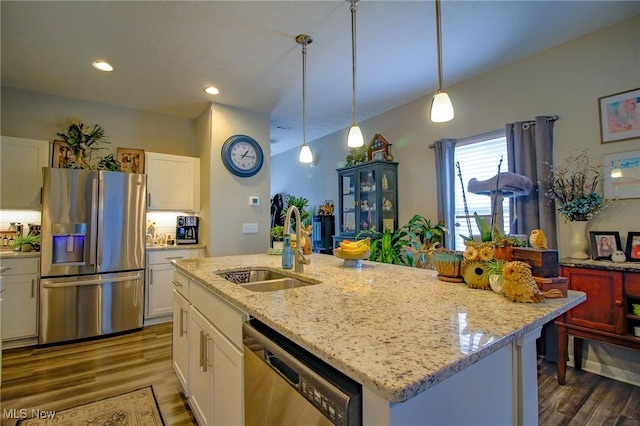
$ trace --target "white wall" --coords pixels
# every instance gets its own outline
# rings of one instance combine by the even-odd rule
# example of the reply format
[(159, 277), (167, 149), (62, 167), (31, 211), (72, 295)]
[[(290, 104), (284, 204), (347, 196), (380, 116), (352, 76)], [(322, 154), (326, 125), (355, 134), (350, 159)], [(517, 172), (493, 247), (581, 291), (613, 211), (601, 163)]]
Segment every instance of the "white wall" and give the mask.
[[(205, 236), (205, 242), (209, 256), (266, 252), (269, 246), (270, 182), (270, 173), (269, 120), (267, 116), (217, 104), (213, 104), (197, 120), (197, 138), (199, 155), (202, 159), (201, 176), (201, 200), (203, 208), (201, 212), (203, 227), (201, 235)], [(229, 137), (239, 134), (249, 135), (261, 145), (265, 158), (263, 168), (254, 176), (247, 178), (241, 178), (231, 174), (222, 163), (221, 152), (222, 146)], [(242, 223), (259, 223), (259, 234), (242, 234)], [(260, 206), (249, 206), (249, 199), (252, 195), (260, 198)]]
[(1, 87), (1, 135), (52, 141), (59, 138), (56, 133), (66, 133), (69, 118), (78, 118), (87, 125), (100, 124), (105, 130), (108, 143), (99, 155), (115, 154), (118, 147), (142, 149), (147, 151), (189, 156), (196, 156), (195, 133), (195, 124), (194, 120), (155, 113), (72, 99), (6, 87)]
[[(565, 44), (480, 76), (446, 88), (454, 104), (456, 116), (450, 123), (434, 124), (428, 121), (429, 97), (425, 97), (368, 120), (359, 122), (367, 141), (379, 132), (393, 145), (391, 151), (399, 165), (399, 223), (405, 223), (415, 214), (421, 214), (431, 219), (436, 220), (436, 200), (434, 155), (427, 145), (440, 138), (463, 138), (503, 129), (505, 123), (531, 119), (538, 115), (560, 115), (560, 120), (555, 123), (554, 157), (557, 164), (576, 150), (587, 150), (594, 164), (602, 164), (602, 155), (640, 149), (640, 139), (601, 144), (599, 132), (598, 98), (604, 96), (640, 87), (640, 17), (630, 20)], [(345, 116), (345, 130), (308, 143), (318, 160), (315, 168), (305, 168), (297, 164), (297, 150), (292, 150), (272, 158), (272, 193), (285, 192), (307, 197), (316, 205), (329, 198), (337, 201), (337, 175), (334, 169), (343, 164), (348, 151), (346, 147), (346, 128), (351, 121)], [(590, 222), (588, 230), (618, 230), (625, 246), (627, 231), (640, 229), (638, 218), (640, 199), (614, 201), (614, 205)], [(640, 371), (637, 352), (606, 345), (587, 344), (586, 366), (607, 364), (623, 371)], [(561, 257), (568, 255), (568, 231), (559, 217), (559, 251)], [(594, 366), (591, 371), (606, 371)]]

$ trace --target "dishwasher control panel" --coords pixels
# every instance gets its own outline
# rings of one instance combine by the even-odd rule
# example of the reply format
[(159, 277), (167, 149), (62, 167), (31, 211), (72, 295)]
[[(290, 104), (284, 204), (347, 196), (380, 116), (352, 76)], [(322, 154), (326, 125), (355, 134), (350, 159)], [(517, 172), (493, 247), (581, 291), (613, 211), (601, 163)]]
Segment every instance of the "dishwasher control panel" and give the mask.
[(338, 404), (344, 401), (338, 401), (334, 399), (331, 400), (308, 380), (305, 378), (301, 378), (300, 383), (301, 394), (308, 400), (328, 418), (335, 424), (338, 425), (344, 424), (345, 407)]

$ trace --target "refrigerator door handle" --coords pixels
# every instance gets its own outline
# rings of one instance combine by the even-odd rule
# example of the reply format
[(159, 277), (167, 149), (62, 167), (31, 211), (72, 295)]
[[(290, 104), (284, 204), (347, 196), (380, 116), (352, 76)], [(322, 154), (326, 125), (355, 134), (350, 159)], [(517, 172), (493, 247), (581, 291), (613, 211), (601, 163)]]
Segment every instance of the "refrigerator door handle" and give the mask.
[(142, 279), (142, 274), (139, 273), (133, 276), (120, 277), (109, 279), (101, 279), (91, 280), (77, 281), (54, 283), (43, 283), (41, 287), (48, 289), (84, 286), (95, 285), (99, 285), (105, 283), (112, 283)]
[(96, 265), (97, 256), (96, 251), (97, 226), (98, 220), (97, 215), (97, 211), (98, 183), (98, 179), (92, 179), (91, 200), (91, 222), (89, 227), (90, 229), (90, 258), (89, 265)]

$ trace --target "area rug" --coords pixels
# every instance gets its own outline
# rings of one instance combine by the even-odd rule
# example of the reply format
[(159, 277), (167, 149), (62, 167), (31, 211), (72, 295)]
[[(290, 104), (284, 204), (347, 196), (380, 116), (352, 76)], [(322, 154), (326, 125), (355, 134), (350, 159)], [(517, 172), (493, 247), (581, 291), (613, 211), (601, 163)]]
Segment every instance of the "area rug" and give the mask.
[[(149, 386), (126, 393), (60, 411), (41, 413), (41, 417), (47, 416), (47, 418), (32, 418), (19, 421), (16, 425), (26, 426), (62, 425), (75, 426), (164, 426), (164, 422), (160, 413), (153, 389)], [(32, 413), (37, 416), (37, 412)]]

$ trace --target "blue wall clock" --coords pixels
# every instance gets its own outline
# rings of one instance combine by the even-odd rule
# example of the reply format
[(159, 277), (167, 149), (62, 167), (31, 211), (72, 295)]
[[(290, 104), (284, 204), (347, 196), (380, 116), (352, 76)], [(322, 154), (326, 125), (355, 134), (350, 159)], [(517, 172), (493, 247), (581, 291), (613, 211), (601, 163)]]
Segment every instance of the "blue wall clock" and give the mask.
[(223, 163), (228, 170), (234, 175), (245, 178), (253, 176), (258, 173), (261, 169), (264, 161), (263, 152), (258, 142), (249, 136), (243, 135), (234, 135), (227, 139), (223, 144), (221, 153)]

